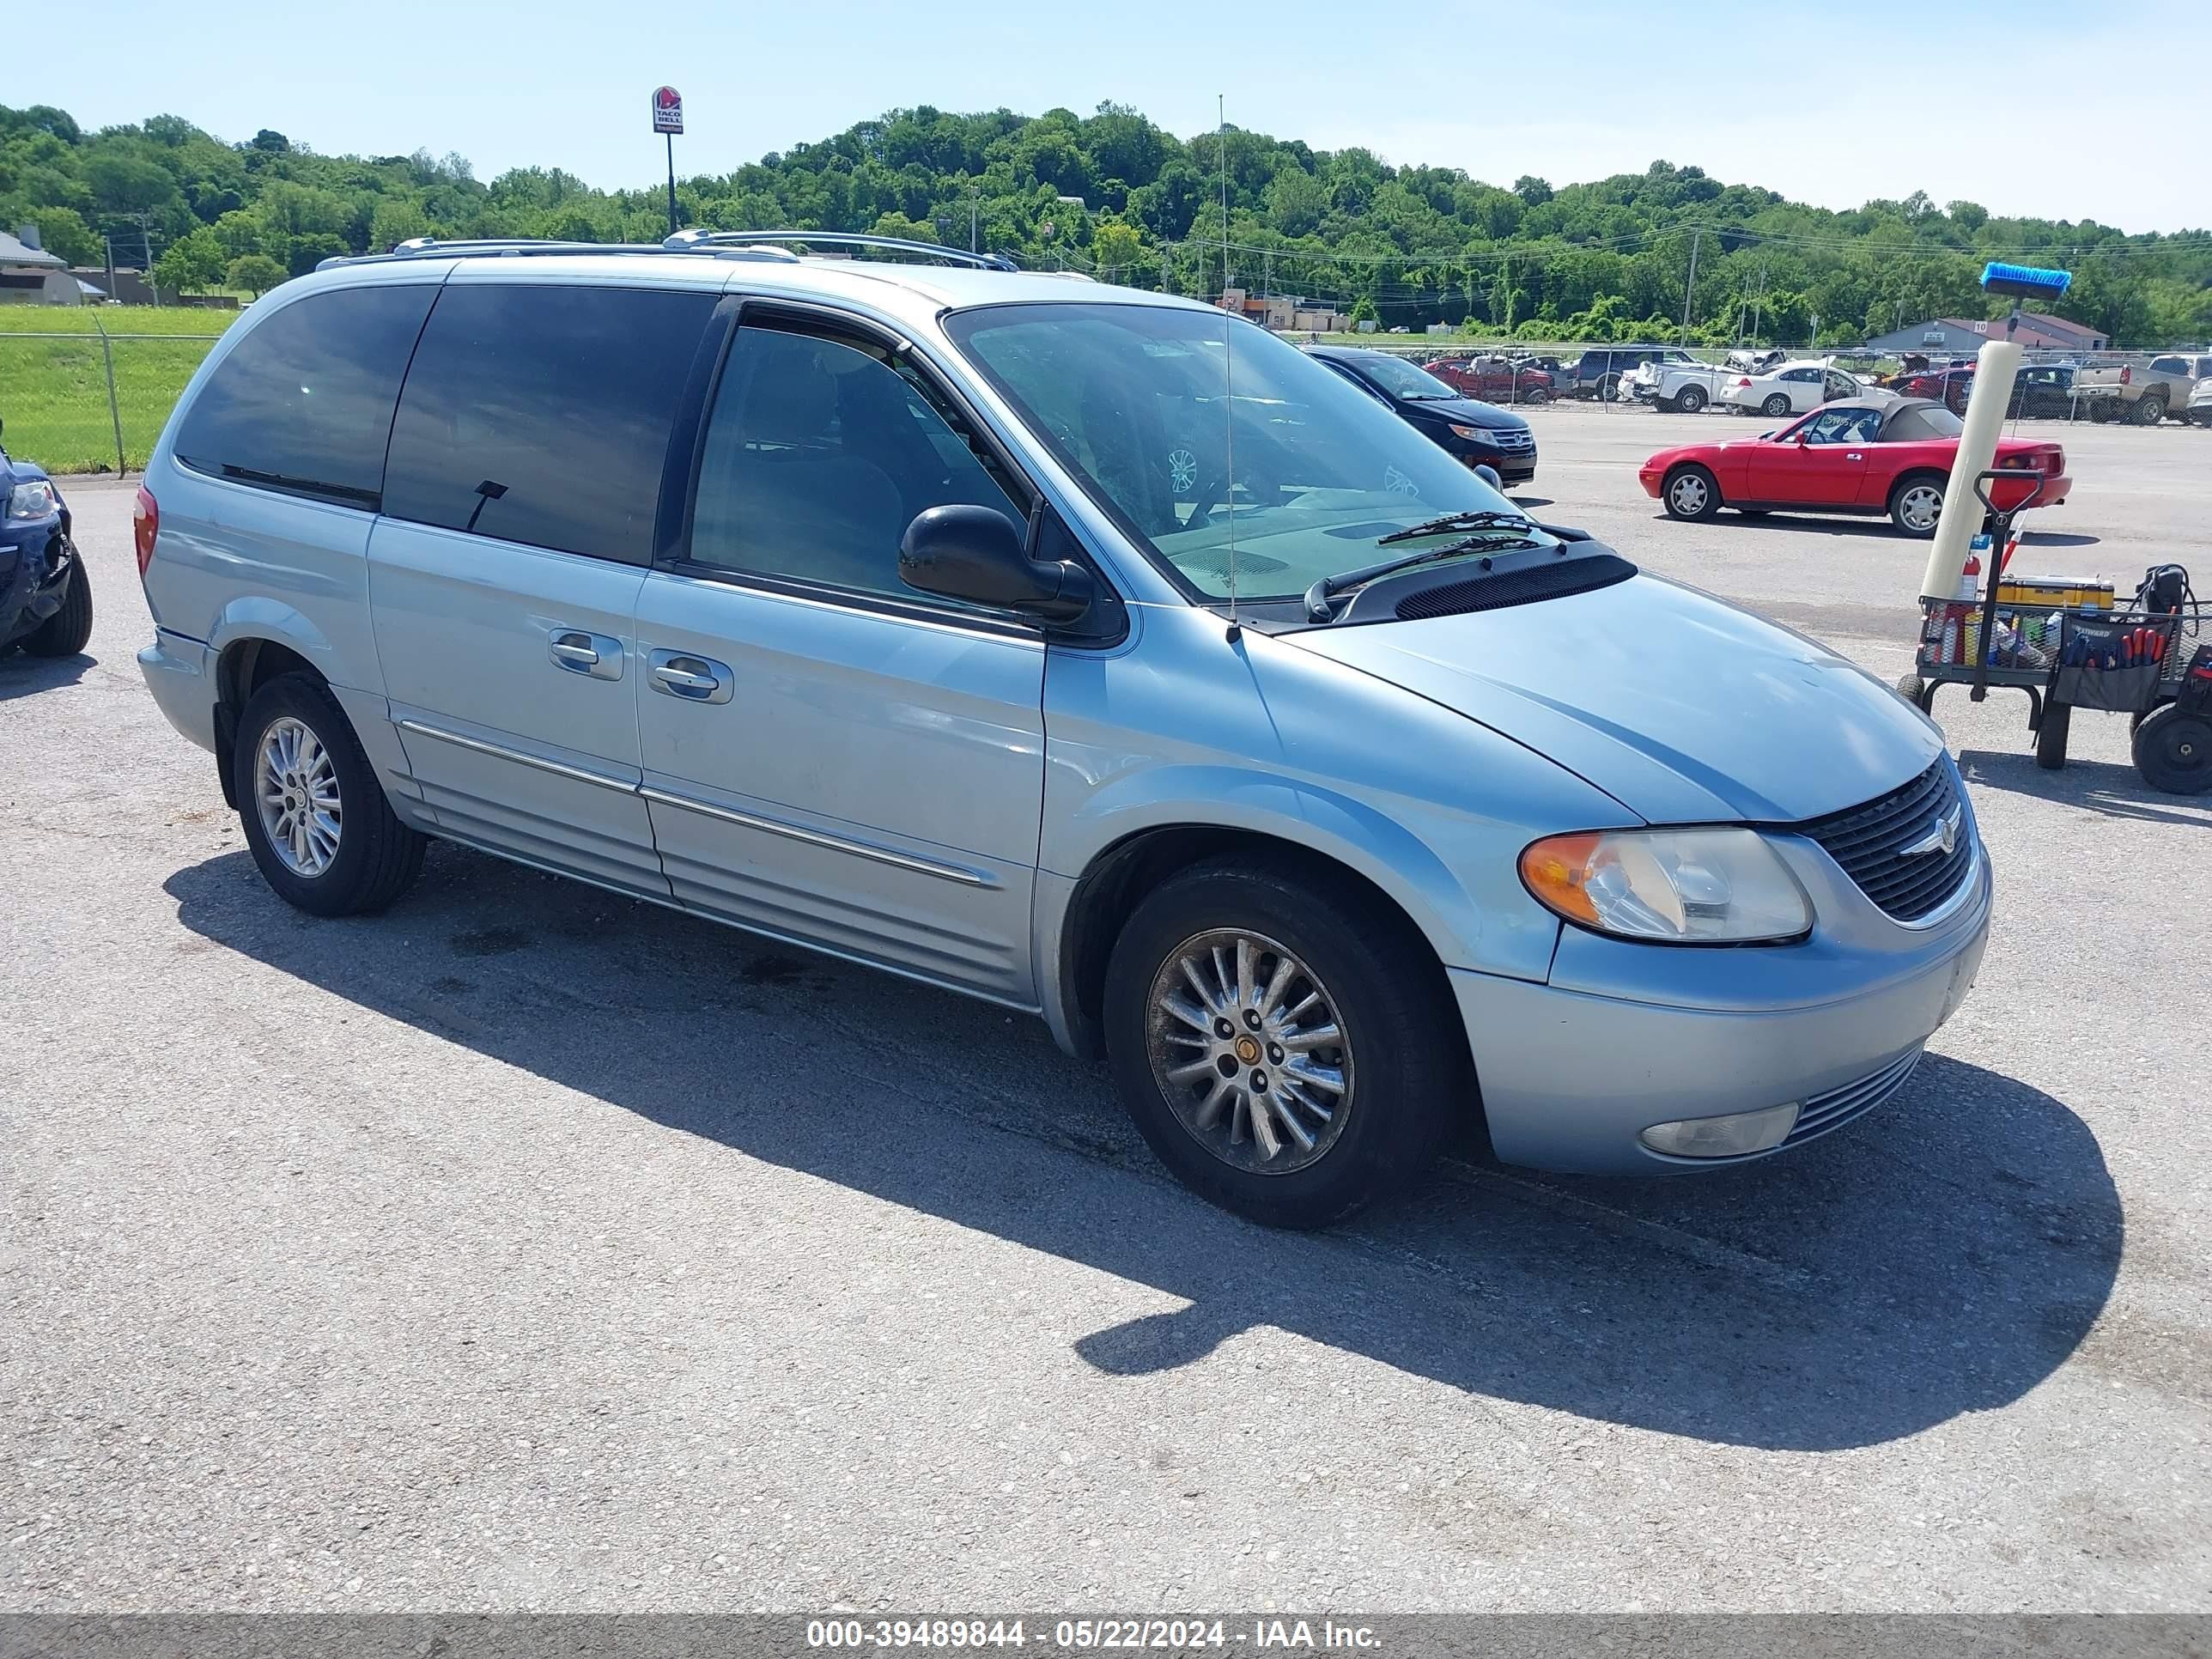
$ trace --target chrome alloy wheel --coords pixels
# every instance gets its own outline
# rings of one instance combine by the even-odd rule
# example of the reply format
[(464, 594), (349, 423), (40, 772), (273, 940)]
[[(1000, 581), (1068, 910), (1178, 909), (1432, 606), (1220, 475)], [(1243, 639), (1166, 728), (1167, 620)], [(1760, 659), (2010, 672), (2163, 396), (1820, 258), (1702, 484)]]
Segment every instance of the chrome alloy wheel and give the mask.
[(313, 879), (326, 872), (337, 856), (342, 833), (342, 802), (331, 757), (312, 729), (296, 718), (283, 716), (270, 724), (263, 736), (255, 757), (253, 793), (262, 827), (280, 862), (295, 875)]
[(1352, 1051), (1333, 999), (1310, 969), (1283, 945), (1258, 933), (1229, 928), (1196, 934), (1170, 952), (1152, 981), (1147, 1010), (1147, 1049), (1155, 1079), (1184, 1129), (1218, 1158), (1238, 1170), (1266, 1175), (1288, 1174), (1313, 1165), (1335, 1146), (1353, 1104)]
[(1710, 489), (1704, 477), (1697, 473), (1686, 471), (1677, 476), (1668, 487), (1668, 503), (1680, 516), (1693, 517), (1704, 510), (1710, 498)]
[(1939, 521), (1944, 499), (1943, 491), (1932, 484), (1923, 483), (1914, 485), (1903, 492), (1899, 500), (1899, 514), (1908, 528), (1917, 533), (1932, 530)]

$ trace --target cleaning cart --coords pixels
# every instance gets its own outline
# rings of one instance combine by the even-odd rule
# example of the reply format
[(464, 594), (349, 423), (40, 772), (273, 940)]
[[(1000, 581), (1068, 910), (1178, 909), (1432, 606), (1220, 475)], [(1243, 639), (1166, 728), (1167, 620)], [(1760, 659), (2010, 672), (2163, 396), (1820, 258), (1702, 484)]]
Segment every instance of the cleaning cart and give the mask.
[(1973, 488), (1987, 511), (1984, 535), (1975, 543), (1984, 566), (1978, 595), (1924, 599), (1914, 670), (1899, 681), (1899, 692), (1929, 713), (1942, 684), (1966, 685), (1973, 702), (1984, 701), (1991, 687), (2025, 693), (2039, 766), (2063, 768), (2074, 710), (2080, 708), (2130, 715), (2133, 760), (2148, 784), (2172, 793), (2199, 793), (2212, 788), (2212, 646), (2204, 643), (2203, 609), (2180, 566), (2159, 566), (2124, 604), (2108, 583), (2009, 575), (2012, 519), (2033, 503), (2039, 485), (2008, 509), (1999, 510), (1988, 492), (1992, 481), (2020, 482), (2020, 474), (1993, 468), (1978, 474)]

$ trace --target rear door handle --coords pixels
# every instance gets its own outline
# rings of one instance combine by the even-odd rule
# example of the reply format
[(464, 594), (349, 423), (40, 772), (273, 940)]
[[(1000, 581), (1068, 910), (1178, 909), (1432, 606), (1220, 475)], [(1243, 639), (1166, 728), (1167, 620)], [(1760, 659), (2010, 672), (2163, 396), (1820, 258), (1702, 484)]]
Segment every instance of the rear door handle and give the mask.
[(707, 703), (726, 703), (731, 700), (734, 687), (734, 674), (726, 664), (692, 653), (655, 649), (649, 656), (649, 678), (655, 690), (683, 700)]
[(550, 631), (549, 654), (555, 665), (565, 671), (605, 680), (618, 680), (622, 678), (623, 653), (620, 641), (613, 637), (556, 625)]

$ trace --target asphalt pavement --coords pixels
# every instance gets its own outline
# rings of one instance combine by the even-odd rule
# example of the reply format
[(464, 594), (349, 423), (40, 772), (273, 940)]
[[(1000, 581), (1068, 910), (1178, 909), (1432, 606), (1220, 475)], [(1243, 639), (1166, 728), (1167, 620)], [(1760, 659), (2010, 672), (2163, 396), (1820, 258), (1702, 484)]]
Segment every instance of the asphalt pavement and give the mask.
[[(5, 1609), (968, 1609), (2212, 1610), (2212, 1136), (2203, 1103), (2212, 1062), (2212, 801), (2156, 795), (2128, 767), (2123, 719), (2081, 715), (2065, 772), (2034, 768), (2018, 696), (1938, 702), (1998, 872), (1999, 916), (1978, 987), (1901, 1097), (1790, 1158), (1670, 1182), (1544, 1179), (1458, 1156), (1403, 1202), (1332, 1236), (1273, 1235), (1205, 1207), (1158, 1171), (1094, 1067), (1063, 1058), (1036, 1022), (446, 847), (417, 889), (383, 918), (321, 922), (286, 908), (256, 876), (206, 757), (167, 730), (131, 660), (151, 631), (131, 563), (127, 486), (71, 488), (100, 607), (88, 657), (0, 664), (0, 1583)], [(1636, 486), (1634, 462), (1680, 434), (1734, 435), (1727, 419), (1577, 407), (1535, 410), (1544, 517), (1587, 526), (1639, 562), (1776, 615), (1892, 678), (1908, 664), (1922, 545), (1845, 520), (1667, 522)], [(2031, 532), (2023, 565), (2133, 580), (2154, 560), (2194, 562), (2212, 589), (2212, 431), (2063, 428), (2078, 493)]]

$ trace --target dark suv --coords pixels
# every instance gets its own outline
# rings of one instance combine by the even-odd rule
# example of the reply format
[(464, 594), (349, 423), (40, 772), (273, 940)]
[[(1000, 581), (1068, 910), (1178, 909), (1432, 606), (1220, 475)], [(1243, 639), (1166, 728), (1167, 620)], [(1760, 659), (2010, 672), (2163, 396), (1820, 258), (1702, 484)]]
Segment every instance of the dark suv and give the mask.
[(1698, 361), (1685, 349), (1656, 345), (1626, 344), (1586, 349), (1555, 389), (1559, 396), (1594, 397), (1602, 401), (1613, 401), (1618, 396), (1620, 381), (1645, 362), (1691, 364)]
[(13, 460), (0, 448), (0, 656), (19, 645), (32, 655), (64, 658), (81, 652), (89, 640), (93, 605), (88, 577), (70, 539), (70, 517), (62, 497), (43, 470), (30, 463)]

